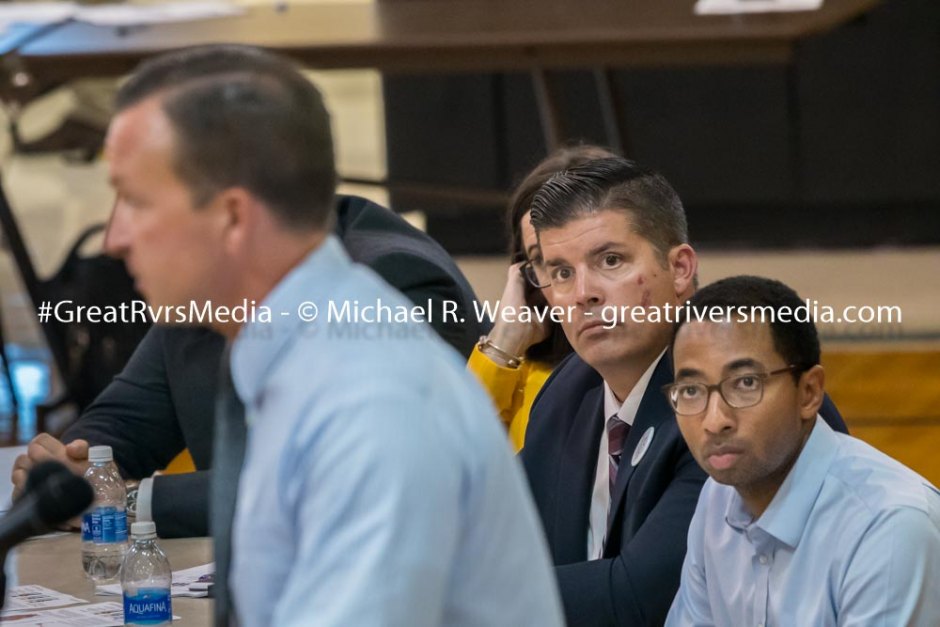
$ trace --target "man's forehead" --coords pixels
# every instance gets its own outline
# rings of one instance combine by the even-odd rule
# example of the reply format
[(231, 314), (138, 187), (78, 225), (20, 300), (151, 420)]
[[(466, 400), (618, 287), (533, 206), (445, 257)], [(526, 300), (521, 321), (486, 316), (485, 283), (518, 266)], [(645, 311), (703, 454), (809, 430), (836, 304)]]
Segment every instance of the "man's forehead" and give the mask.
[(119, 154), (138, 147), (169, 147), (172, 141), (172, 127), (163, 110), (161, 102), (156, 98), (149, 98), (117, 113), (109, 126), (106, 138), (105, 147), (107, 155)]
[[(775, 353), (771, 329), (768, 324), (764, 323), (737, 320), (733, 311), (732, 318), (717, 322), (696, 320), (682, 325), (677, 332), (674, 342), (674, 352), (678, 360), (684, 357), (687, 349), (694, 347), (715, 347), (722, 352), (721, 362), (728, 362), (747, 357), (760, 361), (766, 360)], [(711, 314), (706, 310), (700, 313), (707, 317)], [(690, 314), (694, 318), (697, 313), (693, 310)]]
[(139, 171), (141, 167), (151, 171), (160, 162), (169, 161), (173, 148), (173, 129), (160, 104), (156, 99), (148, 99), (117, 113), (109, 126), (104, 147), (104, 156), (108, 166), (111, 185), (117, 185), (127, 176), (129, 168)]
[(541, 247), (564, 247), (603, 239), (615, 242), (625, 242), (637, 237), (633, 227), (632, 215), (626, 210), (614, 209), (602, 209), (594, 212), (578, 214), (560, 226), (547, 228), (535, 229)]

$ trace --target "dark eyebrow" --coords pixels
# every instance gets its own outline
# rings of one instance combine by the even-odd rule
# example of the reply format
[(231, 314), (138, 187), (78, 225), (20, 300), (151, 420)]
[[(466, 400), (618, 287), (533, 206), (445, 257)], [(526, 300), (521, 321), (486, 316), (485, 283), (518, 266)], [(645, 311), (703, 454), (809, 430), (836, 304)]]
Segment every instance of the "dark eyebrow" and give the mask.
[(760, 362), (751, 358), (742, 358), (731, 362), (724, 367), (724, 371), (729, 371), (745, 369), (765, 369), (764, 365)]
[(682, 368), (677, 371), (675, 378), (677, 380), (687, 378), (693, 378), (697, 377), (701, 378), (704, 374), (702, 372), (696, 369), (690, 368)]
[(543, 260), (543, 265), (552, 266), (567, 265), (567, 262), (565, 260), (558, 258), (554, 258), (549, 260)]
[(588, 254), (591, 257), (599, 255), (612, 249), (616, 249), (622, 246), (615, 242), (606, 242), (590, 250)]
[[(587, 254), (588, 257), (594, 257), (610, 249), (623, 247), (621, 246), (623, 245), (616, 242), (609, 241), (601, 244), (591, 249)], [(549, 260), (543, 260), (544, 265), (549, 266), (568, 265), (566, 261), (558, 258), (554, 258)]]
[[(761, 370), (765, 369), (762, 363), (752, 358), (743, 358), (732, 361), (723, 368), (723, 372), (736, 371), (745, 369), (750, 370)], [(676, 372), (675, 377), (676, 380), (688, 378), (701, 378), (705, 376), (702, 371), (692, 368), (681, 368)]]

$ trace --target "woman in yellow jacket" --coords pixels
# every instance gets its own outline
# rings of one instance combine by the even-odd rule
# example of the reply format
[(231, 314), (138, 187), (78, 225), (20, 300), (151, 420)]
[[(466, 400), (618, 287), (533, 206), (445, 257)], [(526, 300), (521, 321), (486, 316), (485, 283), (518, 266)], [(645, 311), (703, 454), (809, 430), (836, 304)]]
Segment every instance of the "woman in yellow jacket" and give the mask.
[[(490, 394), (508, 431), (514, 450), (519, 451), (523, 445), (529, 414), (533, 401), (553, 369), (572, 350), (559, 325), (549, 321), (541, 323), (534, 319), (530, 322), (503, 320), (497, 309), (496, 321), (489, 334), (481, 339), (468, 360), (468, 368), (475, 373)], [(525, 278), (532, 272), (532, 265), (542, 263), (535, 232), (530, 223), (530, 204), (538, 189), (555, 173), (597, 159), (615, 156), (605, 149), (589, 145), (580, 145), (560, 149), (552, 153), (536, 166), (515, 189), (508, 207), (507, 215), (512, 263), (509, 268), (506, 284), (498, 308), (513, 307), (517, 313), (524, 307), (543, 308), (548, 306), (541, 291)]]

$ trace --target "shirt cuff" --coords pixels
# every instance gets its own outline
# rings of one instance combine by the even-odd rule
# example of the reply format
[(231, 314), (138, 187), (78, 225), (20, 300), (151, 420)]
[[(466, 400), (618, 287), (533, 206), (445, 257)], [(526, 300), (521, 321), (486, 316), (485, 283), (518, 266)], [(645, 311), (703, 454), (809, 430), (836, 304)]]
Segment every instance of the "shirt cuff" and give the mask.
[(152, 521), (152, 507), (153, 479), (151, 476), (140, 481), (138, 488), (137, 513), (136, 521)]

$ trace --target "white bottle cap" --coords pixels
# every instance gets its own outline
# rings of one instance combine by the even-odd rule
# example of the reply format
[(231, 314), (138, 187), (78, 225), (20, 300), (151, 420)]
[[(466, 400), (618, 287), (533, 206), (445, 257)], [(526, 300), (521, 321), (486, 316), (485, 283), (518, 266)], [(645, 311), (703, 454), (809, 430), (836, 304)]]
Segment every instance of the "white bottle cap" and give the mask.
[(132, 537), (145, 539), (152, 538), (156, 538), (156, 529), (154, 521), (143, 521), (141, 522), (134, 522), (131, 526), (131, 533)]
[(101, 445), (97, 446), (93, 446), (89, 448), (88, 458), (91, 463), (108, 462), (113, 461), (113, 456), (112, 447), (105, 445)]

